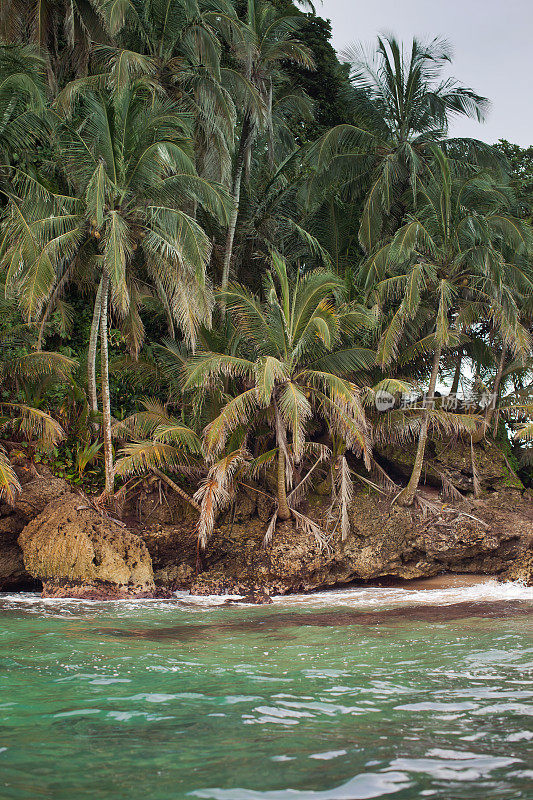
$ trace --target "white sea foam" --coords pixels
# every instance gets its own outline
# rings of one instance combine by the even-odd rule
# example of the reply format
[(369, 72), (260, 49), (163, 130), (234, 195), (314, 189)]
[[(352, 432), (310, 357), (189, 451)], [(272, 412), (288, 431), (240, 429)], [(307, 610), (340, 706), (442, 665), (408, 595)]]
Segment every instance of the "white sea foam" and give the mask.
[[(280, 608), (305, 608), (328, 607), (386, 608), (402, 606), (439, 606), (467, 602), (518, 601), (533, 602), (533, 588), (512, 582), (502, 583), (491, 578), (469, 585), (450, 586), (446, 588), (425, 588), (354, 587), (327, 590), (308, 594), (298, 594), (274, 597), (273, 605)], [(166, 612), (179, 610), (195, 612), (224, 606), (229, 601), (239, 600), (239, 596), (229, 595), (192, 596), (187, 592), (175, 592), (175, 599), (158, 600), (154, 599), (99, 601), (57, 598), (42, 598), (38, 593), (0, 593), (0, 611), (12, 609), (57, 612), (65, 614), (77, 614), (89, 610), (112, 609), (120, 614), (146, 609)]]
[(441, 606), (455, 604), (461, 602), (526, 601), (533, 601), (533, 587), (528, 587), (516, 582), (500, 582), (489, 578), (468, 586), (451, 586), (447, 588), (420, 589), (373, 587), (360, 587), (328, 590), (304, 595), (295, 595), (273, 598), (275, 604), (282, 605), (313, 607), (320, 606), (381, 607), (425, 605)]

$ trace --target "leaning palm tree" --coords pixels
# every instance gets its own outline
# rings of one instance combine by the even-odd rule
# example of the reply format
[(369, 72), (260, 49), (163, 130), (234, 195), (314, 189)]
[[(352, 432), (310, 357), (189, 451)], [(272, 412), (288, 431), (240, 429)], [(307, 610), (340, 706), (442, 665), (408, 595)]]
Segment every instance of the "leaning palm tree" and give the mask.
[(204, 431), (204, 447), (207, 459), (213, 461), (224, 451), (231, 436), (238, 433), (240, 454), (244, 452), (254, 430), (266, 428), (270, 433), (274, 446), (260, 456), (261, 466), (276, 462), (276, 483), (277, 517), (285, 521), (296, 513), (288, 497), (288, 489), (292, 484), (295, 465), (317, 447), (306, 436), (312, 420), (318, 417), (326, 420), (330, 430), (369, 464), (371, 452), (370, 432), (360, 400), (358, 387), (346, 376), (369, 368), (375, 358), (372, 350), (346, 343), (346, 334), (369, 322), (364, 310), (344, 306), (339, 300), (344, 289), (338, 278), (329, 272), (318, 270), (290, 281), (284, 260), (273, 254), (273, 268), (265, 282), (265, 304), (240, 284), (231, 285), (222, 297), (248, 354), (236, 356), (210, 352), (200, 352), (186, 363), (184, 390), (207, 388), (218, 379), (235, 381), (235, 393)]
[[(108, 310), (137, 328), (137, 339), (142, 339), (142, 327), (136, 306), (139, 279), (153, 286), (190, 342), (194, 342), (199, 322), (209, 322), (211, 309), (210, 290), (204, 274), (212, 243), (190, 212), (195, 203), (225, 223), (229, 212), (229, 199), (222, 188), (197, 176), (190, 149), (189, 121), (172, 102), (156, 98), (143, 80), (130, 80), (118, 92), (88, 91), (75, 101), (73, 114), (59, 119), (56, 132), (62, 182), (55, 190), (29, 175), (16, 173), (15, 186), (4, 224), (8, 245), (3, 259), (8, 289), (19, 298), (27, 320), (38, 319), (46, 310), (46, 303), (54, 298), (54, 289), (67, 270), (81, 269), (91, 275), (97, 289), (88, 360), (91, 406), (95, 404), (95, 364), (98, 336), (100, 331), (104, 449), (106, 469), (106, 497), (113, 493), (113, 476), (110, 397), (109, 393)], [(121, 64), (113, 64), (110, 81), (119, 69)]]
[(400, 354), (400, 346), (408, 334), (413, 340), (413, 329), (419, 328), (424, 336), (409, 347), (410, 357), (429, 356), (430, 378), (424, 409), (415, 413), (418, 443), (412, 474), (408, 484), (398, 497), (398, 503), (408, 505), (413, 502), (420, 480), (442, 354), (464, 340), (462, 330), (484, 319), (492, 319), (507, 348), (516, 355), (524, 355), (530, 348), (530, 337), (520, 320), (517, 291), (532, 293), (533, 276), (502, 255), (506, 246), (517, 252), (528, 250), (530, 238), (529, 228), (509, 215), (505, 194), (488, 178), (481, 176), (467, 180), (454, 177), (451, 162), (435, 146), (431, 177), (419, 189), (417, 200), (418, 212), (409, 215), (390, 242), (377, 251), (366, 263), (362, 272), (367, 286), (391, 313), (378, 348), (378, 360), (383, 365), (405, 360), (407, 352)]
[(116, 436), (127, 437), (129, 441), (122, 446), (116, 465), (116, 475), (127, 476), (134, 474), (142, 475), (148, 472), (152, 472), (168, 485), (186, 502), (199, 511), (199, 506), (189, 494), (167, 475), (168, 471), (190, 475), (194, 470), (198, 475), (202, 472), (197, 458), (201, 455), (201, 438), (179, 418), (171, 413), (159, 400), (145, 398), (142, 402), (142, 410), (135, 413), (115, 426), (114, 432)]
[[(401, 222), (405, 206), (404, 196), (409, 189), (415, 194), (418, 182), (431, 155), (431, 144), (443, 141), (448, 133), (449, 121), (454, 116), (469, 116), (481, 120), (488, 104), (486, 99), (451, 79), (441, 79), (442, 70), (452, 59), (450, 46), (439, 38), (425, 44), (415, 38), (409, 50), (392, 36), (379, 36), (375, 51), (368, 54), (360, 47), (353, 47), (344, 54), (351, 67), (351, 79), (354, 90), (350, 112), (354, 120), (353, 124), (342, 124), (331, 129), (312, 146), (309, 157), (318, 172), (317, 190), (324, 188), (320, 173), (327, 173), (328, 180), (336, 179), (353, 196), (365, 194), (359, 232), (360, 242), (367, 253), (371, 252), (384, 233), (391, 234)], [(460, 149), (462, 156), (489, 152), (491, 148), (467, 140)]]

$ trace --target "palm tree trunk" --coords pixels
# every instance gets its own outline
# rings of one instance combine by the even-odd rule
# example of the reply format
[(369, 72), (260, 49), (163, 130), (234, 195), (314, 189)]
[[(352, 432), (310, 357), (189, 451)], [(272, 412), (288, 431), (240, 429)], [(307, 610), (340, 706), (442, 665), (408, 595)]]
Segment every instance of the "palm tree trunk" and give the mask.
[(114, 471), (111, 426), (111, 410), (109, 380), (108, 328), (108, 316), (109, 282), (108, 276), (104, 275), (102, 282), (100, 323), (101, 358), (102, 409), (102, 422), (104, 445), (105, 483), (104, 498), (111, 498), (114, 493)]
[(492, 389), (492, 396), (493, 402), (489, 403), (486, 408), (481, 434), (478, 438), (474, 438), (474, 442), (478, 441), (485, 436), (490, 427), (493, 418), (497, 408), (500, 388), (506, 357), (507, 359), (507, 347), (504, 343), (502, 347), (502, 352)]
[(36, 347), (36, 351), (41, 351), (43, 342), (46, 323), (47, 323), (55, 306), (60, 293), (63, 289), (71, 273), (71, 268), (67, 268), (53, 291), (47, 304), (43, 315), (41, 319)]
[(89, 407), (92, 412), (97, 413), (98, 409), (96, 374), (96, 357), (101, 314), (102, 278), (98, 287), (95, 302), (90, 333), (87, 361), (88, 394), (89, 402)]
[(437, 380), (441, 354), (442, 349), (440, 345), (436, 349), (434, 355), (429, 387), (427, 397), (427, 402), (429, 406), (425, 408), (420, 431), (418, 445), (412, 472), (408, 485), (400, 493), (397, 499), (398, 504), (406, 506), (412, 505), (419, 483), (422, 471), (429, 425), (430, 405), (434, 399), (434, 394)]
[(151, 467), (152, 472), (171, 488), (184, 500), (193, 507), (196, 511), (201, 512), (201, 506), (168, 476), (156, 467)]
[(456, 396), (458, 391), (461, 374), (462, 367), (463, 353), (463, 348), (458, 353), (456, 359), (456, 365), (452, 385), (450, 391), (450, 396)]
[(278, 517), (282, 520), (288, 520), (292, 516), (287, 502), (286, 483), (285, 455), (280, 446), (278, 454), (277, 492), (278, 506)]
[[(239, 211), (241, 186), (244, 166), (249, 156), (249, 152), (252, 144), (251, 137), (251, 120), (248, 113), (244, 119), (237, 153), (232, 191), (233, 207), (230, 219), (227, 233), (224, 257), (221, 287), (223, 293), (227, 289), (232, 258), (234, 241)], [(221, 306), (224, 313), (225, 310), (225, 303), (222, 299)]]

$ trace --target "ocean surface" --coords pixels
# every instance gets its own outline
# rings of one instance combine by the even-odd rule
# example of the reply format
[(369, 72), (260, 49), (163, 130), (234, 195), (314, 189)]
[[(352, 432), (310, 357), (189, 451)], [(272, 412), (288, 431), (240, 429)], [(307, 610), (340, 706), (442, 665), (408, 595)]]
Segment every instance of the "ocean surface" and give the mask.
[(455, 800), (533, 800), (533, 589), (491, 581), (475, 586), (439, 589), (359, 588), (280, 598), (268, 606), (242, 606), (220, 598), (193, 598), (181, 593), (175, 600), (101, 603), (42, 599), (32, 594), (0, 594), (0, 800), (168, 800), (203, 798), (207, 800), (359, 800), (377, 798)]

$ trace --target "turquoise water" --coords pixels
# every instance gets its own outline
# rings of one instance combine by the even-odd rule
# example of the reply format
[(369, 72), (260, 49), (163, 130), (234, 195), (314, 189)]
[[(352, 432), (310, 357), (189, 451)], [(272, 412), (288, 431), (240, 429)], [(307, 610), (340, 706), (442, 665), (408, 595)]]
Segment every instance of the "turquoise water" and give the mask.
[(22, 800), (173, 800), (178, 797), (223, 800), (353, 800), (365, 798), (436, 798), (440, 800), (513, 800), (533, 798), (533, 624), (533, 591), (517, 586), (490, 586), (441, 591), (357, 590), (286, 599), (264, 607), (218, 606), (221, 600), (102, 603), (39, 601), (35, 595), (0, 595), (0, 798)]

